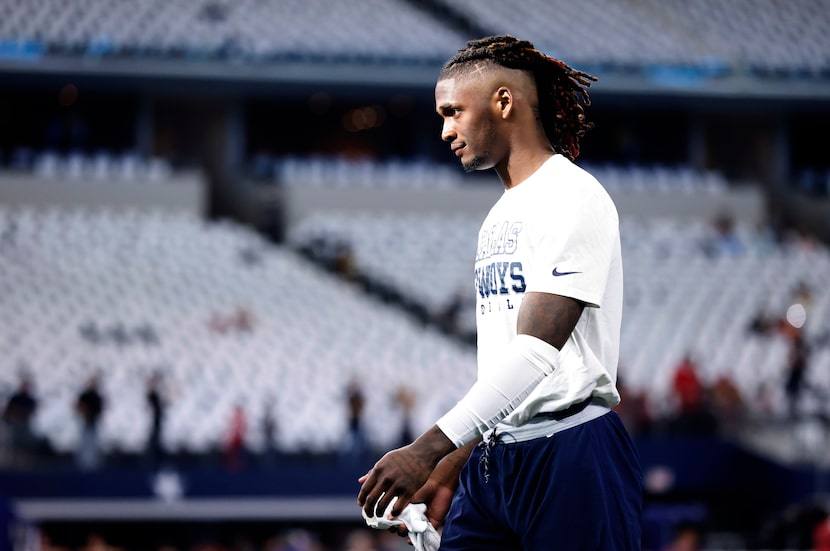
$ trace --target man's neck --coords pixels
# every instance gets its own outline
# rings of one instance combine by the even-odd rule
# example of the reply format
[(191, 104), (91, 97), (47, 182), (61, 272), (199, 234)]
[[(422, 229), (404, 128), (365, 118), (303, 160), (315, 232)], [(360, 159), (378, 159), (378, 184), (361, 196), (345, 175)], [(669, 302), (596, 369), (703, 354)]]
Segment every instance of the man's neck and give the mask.
[(517, 186), (528, 178), (534, 173), (548, 160), (556, 153), (549, 149), (535, 149), (526, 151), (528, 153), (515, 153), (506, 158), (503, 164), (495, 166), (495, 169), (501, 180), (506, 190), (510, 189)]

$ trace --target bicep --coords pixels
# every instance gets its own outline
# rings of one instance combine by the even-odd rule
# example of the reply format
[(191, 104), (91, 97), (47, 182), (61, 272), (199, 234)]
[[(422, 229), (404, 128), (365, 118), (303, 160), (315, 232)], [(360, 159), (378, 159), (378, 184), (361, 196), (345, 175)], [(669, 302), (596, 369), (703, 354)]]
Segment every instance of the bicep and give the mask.
[(527, 292), (524, 297), (518, 314), (517, 327), (517, 333), (530, 335), (540, 339), (560, 350), (572, 333), (583, 311), (584, 303), (572, 298), (549, 293), (537, 292)]

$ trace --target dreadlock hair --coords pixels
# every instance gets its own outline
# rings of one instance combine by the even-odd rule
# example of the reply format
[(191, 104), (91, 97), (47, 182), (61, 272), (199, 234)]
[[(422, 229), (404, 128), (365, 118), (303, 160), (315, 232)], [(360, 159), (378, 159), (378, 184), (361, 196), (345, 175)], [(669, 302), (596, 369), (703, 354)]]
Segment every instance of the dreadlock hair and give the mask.
[(544, 131), (554, 150), (572, 160), (578, 156), (580, 139), (593, 127), (593, 123), (587, 122), (583, 107), (591, 104), (587, 89), (596, 78), (589, 74), (573, 69), (560, 60), (550, 57), (534, 48), (531, 42), (506, 35), (499, 35), (471, 41), (445, 64), (441, 72), (442, 77), (454, 73), (456, 67), (478, 60), (490, 61), (504, 67), (526, 71), (532, 74), (537, 88), (539, 115)]

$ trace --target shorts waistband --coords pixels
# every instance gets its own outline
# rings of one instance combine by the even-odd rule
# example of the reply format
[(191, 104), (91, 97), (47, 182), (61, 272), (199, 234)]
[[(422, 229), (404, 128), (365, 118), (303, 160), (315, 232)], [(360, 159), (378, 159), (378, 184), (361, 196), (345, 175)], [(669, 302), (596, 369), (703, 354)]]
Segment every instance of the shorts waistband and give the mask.
[[(484, 441), (490, 441), (494, 440), (506, 444), (526, 441), (543, 437), (550, 437), (557, 433), (574, 427), (602, 416), (611, 411), (607, 406), (593, 403), (587, 400), (558, 412), (553, 412), (556, 416), (548, 414), (537, 414), (521, 426), (505, 428), (499, 426), (484, 435)], [(568, 413), (573, 407), (576, 413)]]

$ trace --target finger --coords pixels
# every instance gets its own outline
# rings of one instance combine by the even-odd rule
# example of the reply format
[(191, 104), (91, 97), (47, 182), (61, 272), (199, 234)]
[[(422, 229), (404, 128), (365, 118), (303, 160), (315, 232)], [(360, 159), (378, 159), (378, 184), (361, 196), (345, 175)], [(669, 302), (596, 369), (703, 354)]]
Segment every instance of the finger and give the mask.
[(378, 515), (383, 515), (387, 510), (387, 509), (394, 498), (395, 497), (392, 490), (386, 491), (383, 495), (379, 497), (376, 509)]
[(388, 532), (395, 534), (401, 537), (408, 537), (408, 530), (405, 525), (398, 525), (388, 528)]
[(363, 506), (369, 493), (374, 489), (376, 482), (373, 469), (361, 477), (359, 481), (362, 485), (359, 491), (358, 496), (358, 505)]
[(382, 514), (388, 504), (388, 499), (385, 505), (381, 504), (379, 500), (387, 498), (387, 492), (385, 492), (385, 488), (378, 484), (372, 490), (365, 498), (365, 502), (363, 506), (365, 514), (370, 517)]
[[(410, 503), (410, 497), (404, 494), (399, 496), (392, 509), (390, 512), (391, 517), (396, 517), (400, 515), (403, 511), (406, 506)], [(385, 507), (383, 510), (385, 511)]]

